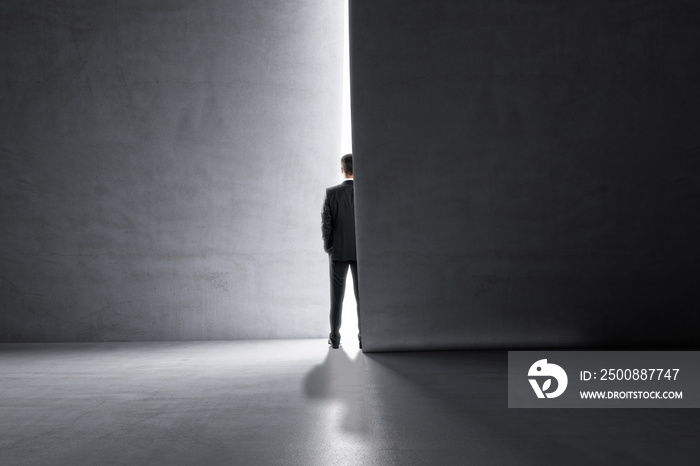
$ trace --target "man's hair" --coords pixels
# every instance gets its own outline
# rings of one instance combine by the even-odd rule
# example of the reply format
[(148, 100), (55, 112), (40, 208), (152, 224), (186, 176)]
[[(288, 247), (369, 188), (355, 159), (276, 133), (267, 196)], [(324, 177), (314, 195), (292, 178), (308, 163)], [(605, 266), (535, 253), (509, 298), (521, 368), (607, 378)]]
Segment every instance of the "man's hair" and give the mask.
[(344, 173), (348, 175), (353, 175), (353, 167), (352, 154), (347, 154), (341, 157), (341, 166), (343, 170)]

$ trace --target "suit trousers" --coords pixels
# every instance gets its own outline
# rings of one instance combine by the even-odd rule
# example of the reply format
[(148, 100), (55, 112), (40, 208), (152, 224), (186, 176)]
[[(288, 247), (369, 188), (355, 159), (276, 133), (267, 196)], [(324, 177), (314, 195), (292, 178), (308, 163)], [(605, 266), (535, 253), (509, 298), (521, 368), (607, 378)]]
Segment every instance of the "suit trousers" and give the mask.
[(329, 259), (330, 265), (331, 299), (330, 302), (330, 327), (331, 331), (329, 337), (334, 346), (340, 344), (340, 335), (339, 330), (341, 326), (342, 316), (342, 308), (348, 269), (349, 267), (352, 273), (354, 293), (357, 305), (358, 333), (358, 338), (361, 342), (361, 336), (359, 332), (360, 322), (360, 307), (357, 272), (357, 261), (340, 261)]

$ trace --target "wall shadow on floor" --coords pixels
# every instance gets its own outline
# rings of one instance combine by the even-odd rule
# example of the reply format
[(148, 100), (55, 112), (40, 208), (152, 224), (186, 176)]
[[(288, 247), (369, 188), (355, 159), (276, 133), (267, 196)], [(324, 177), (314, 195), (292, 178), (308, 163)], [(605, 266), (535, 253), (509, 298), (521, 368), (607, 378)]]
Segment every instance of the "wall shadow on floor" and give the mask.
[(372, 426), (372, 436), (377, 442), (393, 441), (395, 454), (404, 456), (408, 462), (416, 452), (432, 451), (435, 463), (471, 460), (478, 464), (695, 464), (697, 456), (696, 438), (700, 433), (700, 411), (689, 409), (509, 409), (507, 403), (507, 351), (437, 351), (433, 352), (378, 353), (364, 354), (367, 404), (374, 407), (368, 421)]

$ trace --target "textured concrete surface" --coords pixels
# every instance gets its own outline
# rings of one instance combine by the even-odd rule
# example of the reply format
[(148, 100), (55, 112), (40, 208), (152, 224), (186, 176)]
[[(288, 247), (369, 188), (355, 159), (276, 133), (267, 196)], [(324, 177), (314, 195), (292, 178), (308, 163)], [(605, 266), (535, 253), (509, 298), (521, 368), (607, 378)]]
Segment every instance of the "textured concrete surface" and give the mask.
[(320, 237), (320, 214), (325, 187), (336, 183), (340, 151), (343, 2), (208, 0), (177, 2), (167, 0), (107, 2), (74, 0), (64, 2), (0, 0), (0, 263), (0, 341), (80, 341), (322, 337), (327, 331), (328, 295), (327, 261)]
[(700, 414), (699, 410), (507, 409), (507, 352), (497, 351), (362, 354), (352, 347), (329, 351), (323, 339), (280, 341), (108, 343), (0, 345), (0, 462), (3, 466), (34, 465), (156, 464), (257, 465), (410, 465), (427, 464), (532, 465), (584, 465), (599, 464), (634, 465), (696, 465), (699, 452)]
[(683, 1), (655, 2), (597, 1), (580, 2), (492, 0), (461, 2), (445, 1), (418, 2), (355, 0), (351, 3), (351, 51), (358, 252), (364, 345), (367, 350), (533, 346), (699, 345), (700, 272), (700, 182), (700, 3)]

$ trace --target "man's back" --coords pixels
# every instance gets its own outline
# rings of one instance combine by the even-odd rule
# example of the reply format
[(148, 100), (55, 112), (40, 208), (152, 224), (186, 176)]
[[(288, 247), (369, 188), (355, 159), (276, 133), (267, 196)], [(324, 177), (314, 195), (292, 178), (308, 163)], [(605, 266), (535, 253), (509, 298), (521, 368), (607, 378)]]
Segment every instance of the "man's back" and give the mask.
[[(332, 348), (339, 348), (342, 305), (348, 268), (352, 271), (353, 283), (358, 315), (358, 328), (360, 321), (360, 302), (359, 298), (355, 236), (354, 195), (352, 155), (347, 153), (341, 159), (341, 173), (346, 177), (345, 181), (338, 185), (327, 189), (322, 212), (322, 233), (325, 251), (329, 254), (329, 267), (331, 286), (330, 321), (330, 332), (328, 342)], [(359, 347), (362, 348), (361, 334), (358, 332)]]
[(322, 231), (325, 251), (329, 253), (332, 260), (351, 261), (356, 261), (356, 249), (354, 203), (354, 188), (352, 179), (348, 179), (336, 186), (327, 189), (322, 215)]

